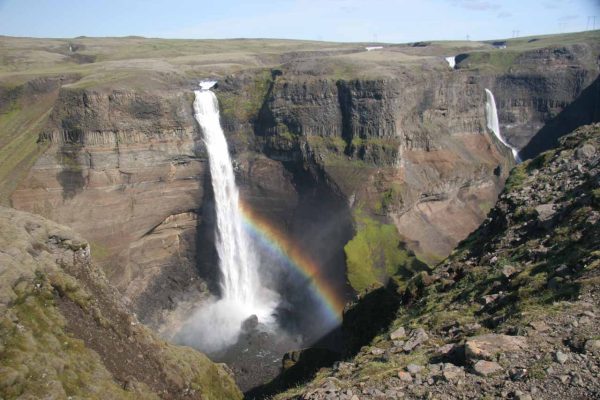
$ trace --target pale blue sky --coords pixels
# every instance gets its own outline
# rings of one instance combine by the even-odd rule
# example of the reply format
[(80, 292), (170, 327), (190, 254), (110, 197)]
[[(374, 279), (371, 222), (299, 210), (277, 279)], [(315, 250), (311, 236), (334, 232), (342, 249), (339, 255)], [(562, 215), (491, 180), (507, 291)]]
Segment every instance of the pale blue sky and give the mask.
[(0, 34), (16, 36), (54, 37), (139, 35), (150, 37), (181, 38), (220, 38), (255, 37), (309, 39), (339, 41), (369, 41), (402, 42), (437, 39), (464, 39), (467, 35), (476, 40), (513, 37), (513, 31), (519, 30), (521, 36), (586, 30), (592, 26), (590, 16), (596, 15), (596, 29), (600, 28), (600, 0), (342, 0), (97, 0), (0, 0)]

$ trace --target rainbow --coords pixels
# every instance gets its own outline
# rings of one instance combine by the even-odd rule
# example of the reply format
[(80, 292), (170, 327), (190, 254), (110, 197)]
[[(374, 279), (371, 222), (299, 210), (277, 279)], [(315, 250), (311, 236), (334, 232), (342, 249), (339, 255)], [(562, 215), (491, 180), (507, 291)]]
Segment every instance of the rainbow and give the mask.
[(240, 208), (243, 219), (244, 225), (251, 235), (255, 239), (270, 252), (274, 254), (285, 261), (284, 265), (289, 267), (311, 282), (315, 293), (324, 307), (329, 318), (339, 323), (341, 320), (342, 312), (345, 305), (345, 301), (328, 283), (320, 274), (320, 270), (317, 263), (308, 256), (303, 253), (300, 248), (291, 241), (285, 234), (266, 219), (258, 214), (249, 207), (245, 202), (240, 199)]

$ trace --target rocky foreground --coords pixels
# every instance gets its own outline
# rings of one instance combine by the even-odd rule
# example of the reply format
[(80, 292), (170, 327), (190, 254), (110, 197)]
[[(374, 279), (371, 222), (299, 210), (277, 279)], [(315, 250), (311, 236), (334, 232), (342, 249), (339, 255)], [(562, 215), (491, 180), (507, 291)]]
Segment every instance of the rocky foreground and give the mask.
[(68, 228), (31, 214), (0, 206), (0, 399), (159, 399), (238, 399), (243, 397), (225, 367), (213, 363), (202, 354), (191, 349), (170, 345), (158, 339), (134, 317), (126, 311), (119, 293), (109, 285), (102, 271), (92, 263), (89, 244)]
[(515, 399), (588, 399), (600, 397), (600, 226), (600, 123), (581, 128), (561, 140), (560, 146), (516, 167), (511, 174), (497, 204), (481, 227), (469, 236), (452, 254), (429, 274), (421, 272), (404, 285), (400, 282), (387, 288), (401, 303), (393, 322), (353, 357), (318, 372), (313, 381), (278, 395), (276, 399), (454, 399), (458, 398)]

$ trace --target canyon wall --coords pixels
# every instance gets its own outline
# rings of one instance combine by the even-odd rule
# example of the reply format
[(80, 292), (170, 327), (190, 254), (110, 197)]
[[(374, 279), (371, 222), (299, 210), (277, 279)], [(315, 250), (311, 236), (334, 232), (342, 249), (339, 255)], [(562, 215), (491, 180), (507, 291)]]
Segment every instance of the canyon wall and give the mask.
[[(191, 114), (191, 94), (181, 91), (154, 93), (139, 93), (128, 91), (101, 92), (63, 88), (56, 103), (47, 128), (40, 137), (40, 141), (50, 143), (48, 150), (38, 159), (29, 176), (12, 196), (14, 206), (66, 224), (84, 233), (90, 240), (94, 255), (103, 266), (110, 280), (130, 299), (160, 302), (162, 307), (175, 299), (166, 297), (195, 285), (199, 291), (204, 287), (196, 271), (196, 232), (201, 213), (204, 190), (203, 181), (207, 168), (198, 129)], [(162, 288), (152, 284), (164, 274), (170, 278), (160, 280)], [(143, 307), (134, 307), (137, 311), (143, 313)], [(151, 290), (151, 297), (142, 295)]]
[[(300, 68), (296, 62), (276, 68), (248, 70), (222, 78), (215, 90), (221, 103), (222, 117), (243, 199), (264, 217), (299, 241), (300, 245), (339, 278), (345, 267), (343, 247), (361, 227), (356, 224), (357, 212), (381, 224), (393, 224), (410, 251), (431, 264), (446, 256), (455, 245), (480, 224), (493, 204), (513, 163), (510, 152), (485, 128), (485, 87), (492, 89), (498, 102), (501, 126), (510, 142), (523, 146), (541, 127), (576, 100), (598, 73), (597, 64), (589, 64), (589, 53), (566, 51), (535, 51), (522, 54), (508, 71), (488, 70), (466, 57), (451, 71), (441, 57), (437, 66), (400, 66), (393, 78), (340, 79)], [(192, 110), (193, 92), (179, 82), (168, 90), (126, 90), (62, 88), (39, 142), (49, 146), (11, 197), (14, 207), (39, 214), (75, 228), (91, 241), (93, 253), (143, 321), (155, 326), (161, 322), (161, 312), (188, 297), (197, 298), (218, 291), (214, 245), (214, 212), (206, 154)]]

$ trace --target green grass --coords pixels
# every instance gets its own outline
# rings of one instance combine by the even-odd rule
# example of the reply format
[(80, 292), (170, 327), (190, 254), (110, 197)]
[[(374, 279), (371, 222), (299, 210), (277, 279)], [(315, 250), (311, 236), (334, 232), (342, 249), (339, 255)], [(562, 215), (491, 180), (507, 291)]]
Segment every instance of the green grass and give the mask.
[(264, 69), (255, 72), (251, 83), (243, 89), (242, 93), (234, 93), (217, 91), (222, 115), (225, 120), (232, 119), (240, 121), (249, 121), (255, 119), (265, 100), (268, 91), (272, 82), (270, 70)]
[[(335, 80), (384, 77), (395, 78), (399, 68), (418, 68), (422, 63), (444, 55), (470, 50), (473, 62), (503, 71), (514, 61), (514, 55), (520, 52), (551, 46), (561, 46), (579, 43), (597, 43), (600, 39), (600, 31), (541, 36), (508, 40), (508, 49), (490, 51), (490, 43), (473, 41), (432, 41), (428, 47), (417, 48), (407, 45), (396, 45), (384, 44), (389, 50), (369, 52), (364, 51), (365, 43), (340, 43), (313, 41), (264, 39), (201, 40), (175, 39), (152, 39), (137, 37), (103, 38), (49, 39), (1, 37), (0, 82), (8, 83), (23, 82), (34, 77), (70, 73), (80, 74), (84, 79), (72, 85), (89, 88), (128, 87), (150, 88), (154, 87), (173, 88), (173, 82), (185, 83), (192, 79), (211, 77), (220, 77), (246, 70), (253, 69), (281, 67), (281, 56), (287, 53), (322, 52), (318, 64), (311, 67), (320, 74)], [(89, 57), (95, 61), (91, 63), (79, 63), (77, 57)], [(77, 47), (75, 55), (69, 51), (69, 44)], [(442, 62), (434, 61), (441, 68), (445, 68)]]
[(401, 241), (398, 233), (394, 225), (381, 223), (365, 215), (362, 211), (358, 210), (354, 215), (357, 227), (357, 234), (343, 247), (346, 255), (348, 280), (355, 291), (360, 293), (375, 287), (385, 284), (390, 277), (397, 276), (407, 280), (416, 272), (427, 269), (426, 265), (422, 263), (412, 254), (401, 246)]
[(469, 68), (488, 69), (497, 72), (508, 72), (511, 66), (513, 66), (518, 57), (520, 56), (521, 52), (513, 51), (506, 49), (498, 49), (500, 50), (484, 51), (478, 51), (469, 53), (467, 58), (461, 62), (461, 66), (466, 66)]
[(512, 191), (517, 189), (523, 184), (527, 177), (526, 171), (526, 167), (527, 163), (523, 163), (515, 167), (514, 167), (506, 181), (505, 186), (505, 191)]
[[(83, 342), (66, 334), (64, 330), (65, 322), (54, 303), (51, 287), (43, 276), (36, 280), (41, 289), (34, 290), (30, 281), (23, 285), (19, 297), (11, 311), (18, 321), (18, 325), (4, 316), (1, 320), (0, 337), (4, 346), (0, 363), (0, 395), (4, 398), (14, 398), (22, 395), (26, 397), (41, 397), (48, 396), (59, 397), (74, 396), (94, 399), (109, 398), (130, 399), (136, 398), (136, 393), (127, 392), (114, 382), (96, 353), (86, 348)], [(143, 395), (152, 396), (151, 392)]]
[(45, 149), (47, 145), (41, 145), (37, 144), (38, 135), (42, 130), (50, 114), (53, 101), (53, 95), (43, 95), (36, 98), (34, 102), (22, 105), (19, 100), (14, 101), (8, 112), (0, 113), (0, 161), (0, 205), (10, 206), (10, 195), (16, 188), (19, 182), (26, 176), (27, 172), (37, 158)]

